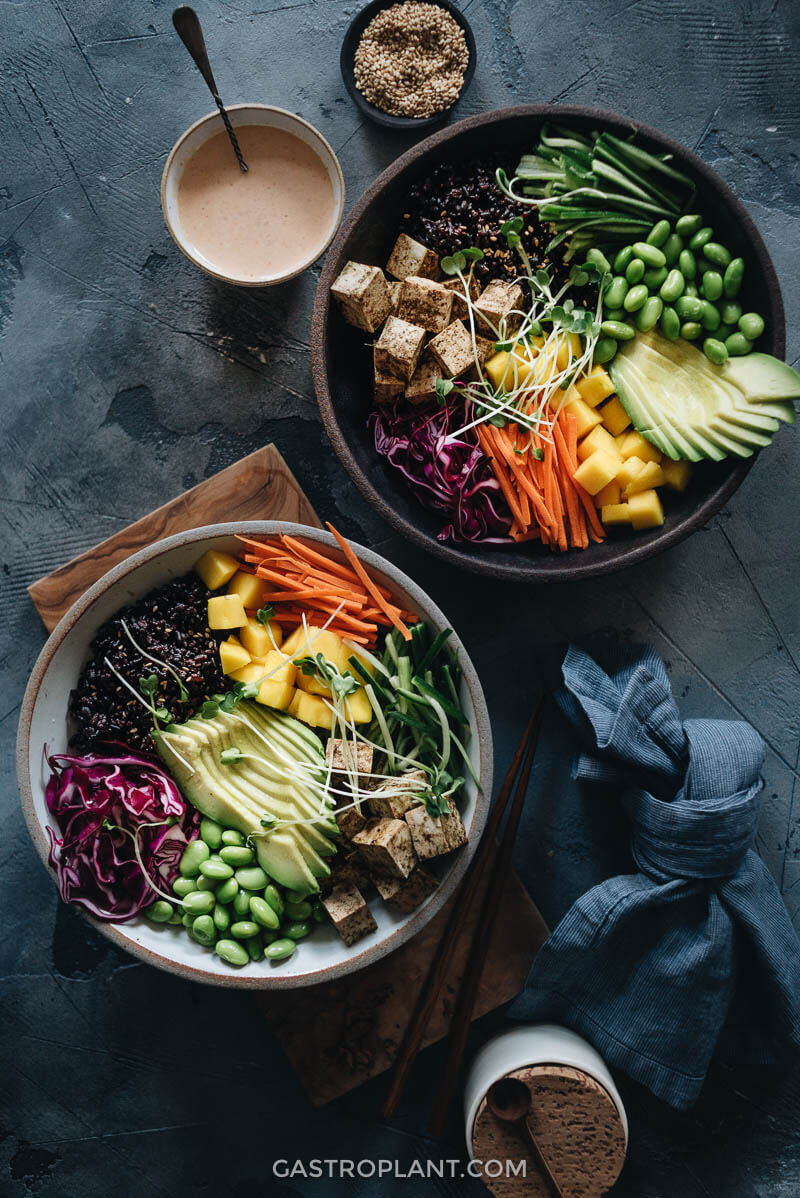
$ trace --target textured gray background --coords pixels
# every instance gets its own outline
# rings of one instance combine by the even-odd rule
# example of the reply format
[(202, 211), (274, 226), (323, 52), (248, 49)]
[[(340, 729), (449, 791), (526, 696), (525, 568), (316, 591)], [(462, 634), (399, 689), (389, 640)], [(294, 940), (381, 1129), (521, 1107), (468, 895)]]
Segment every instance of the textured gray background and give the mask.
[[(499, 764), (508, 760), (541, 669), (551, 669), (563, 640), (599, 631), (653, 641), (667, 658), (684, 713), (748, 718), (769, 744), (759, 847), (796, 914), (800, 895), (800, 838), (792, 809), (797, 775), (800, 612), (797, 595), (797, 435), (784, 430), (723, 513), (693, 539), (656, 561), (597, 583), (533, 591), (457, 577), (395, 540), (358, 499), (328, 447), (317, 417), (308, 364), (308, 327), (318, 268), (275, 292), (238, 291), (213, 283), (181, 258), (162, 225), (157, 191), (164, 158), (180, 131), (209, 108), (209, 98), (172, 31), (165, 0), (3, 0), (0, 9), (2, 159), (0, 169), (0, 349), (3, 425), (2, 723), (0, 1001), (0, 1193), (41, 1198), (134, 1195), (481, 1192), (476, 1183), (272, 1182), (270, 1160), (299, 1155), (438, 1159), (441, 1148), (423, 1137), (425, 1101), (440, 1057), (428, 1052), (399, 1116), (387, 1126), (374, 1120), (380, 1085), (368, 1086), (324, 1111), (313, 1112), (255, 1008), (246, 997), (193, 987), (120, 955), (64, 907), (33, 852), (17, 805), (11, 755), (21, 692), (45, 636), (24, 589), (34, 578), (269, 439), (276, 442), (323, 516), (412, 569), (449, 614), (474, 656), (492, 706)], [(584, 102), (624, 112), (665, 129), (714, 164), (752, 212), (774, 257), (787, 302), (789, 361), (798, 360), (800, 205), (798, 198), (798, 6), (791, 0), (465, 0), (479, 48), (479, 68), (459, 115), (522, 101)], [(800, 1094), (796, 1073), (717, 1070), (694, 1114), (676, 1116), (623, 1079), (632, 1125), (631, 1157), (615, 1194), (632, 1198), (793, 1198), (800, 1193)], [(292, 108), (321, 128), (341, 157), (350, 202), (410, 141), (362, 123), (346, 95), (338, 71), (339, 41), (357, 7), (328, 0), (206, 0), (199, 7), (219, 83), (229, 100), (259, 100)], [(617, 815), (591, 807), (571, 786), (565, 729), (549, 721), (517, 860), (547, 918), (555, 921), (576, 894), (611, 868), (625, 840)], [(443, 1155), (460, 1152), (460, 1123), (454, 1119)], [(587, 852), (591, 823), (608, 853)]]

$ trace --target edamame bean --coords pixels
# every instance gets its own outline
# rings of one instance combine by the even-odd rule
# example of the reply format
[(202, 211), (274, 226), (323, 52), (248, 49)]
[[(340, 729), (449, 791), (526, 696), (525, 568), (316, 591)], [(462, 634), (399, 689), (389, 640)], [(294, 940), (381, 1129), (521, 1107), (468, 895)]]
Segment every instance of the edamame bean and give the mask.
[(231, 924), (230, 931), (235, 938), (240, 940), (247, 939), (259, 933), (259, 926), (252, 920), (239, 920)]
[(265, 947), (271, 944), (275, 941), (281, 938), (281, 934), (278, 930), (264, 929), (261, 933), (261, 942)]
[(216, 953), (222, 960), (231, 965), (238, 966), (243, 966), (248, 963), (250, 958), (246, 948), (235, 941), (227, 939), (223, 939), (218, 941), (215, 948)]
[(724, 323), (734, 325), (738, 325), (739, 320), (742, 315), (742, 309), (741, 304), (734, 300), (723, 303), (721, 310), (721, 318)]
[(223, 862), (230, 866), (237, 868), (251, 864), (256, 859), (252, 849), (245, 846), (223, 846), (220, 852), (220, 856)]
[(245, 943), (249, 957), (251, 961), (259, 961), (263, 956), (263, 944), (260, 935), (256, 935), (247, 939)]
[(182, 926), (182, 916), (176, 911), (168, 921), (168, 925)]
[(624, 321), (626, 317), (626, 313), (622, 307), (618, 308), (604, 310), (604, 319), (612, 321)]
[(683, 239), (676, 233), (672, 233), (662, 248), (665, 258), (667, 267), (671, 267), (677, 263), (684, 246)]
[(646, 242), (651, 245), (662, 248), (670, 234), (671, 227), (669, 220), (663, 219), (655, 224), (646, 238)]
[(605, 365), (613, 359), (617, 352), (618, 342), (613, 338), (605, 336), (600, 336), (595, 344), (593, 352), (593, 363), (599, 365)]
[(643, 278), (646, 268), (644, 261), (638, 258), (632, 258), (625, 270), (625, 277), (628, 283), (632, 286), (638, 284)]
[(199, 873), (200, 864), (210, 856), (209, 846), (201, 839), (196, 839), (190, 843), (184, 851), (179, 864), (179, 871), (183, 877), (196, 877)]
[(677, 340), (680, 334), (680, 319), (673, 307), (665, 306), (661, 316), (660, 323), (661, 329), (667, 339), (672, 341)]
[(240, 868), (235, 871), (235, 877), (240, 887), (245, 890), (263, 890), (268, 883), (269, 879), (265, 871), (260, 867), (256, 865), (250, 867)]
[(722, 365), (728, 358), (728, 350), (725, 343), (714, 338), (706, 338), (703, 344), (704, 353), (711, 362), (717, 365)]
[(693, 341), (697, 339), (701, 336), (703, 330), (701, 324), (695, 321), (688, 321), (681, 325), (680, 335), (684, 340)]
[(231, 921), (230, 911), (226, 906), (217, 902), (212, 913), (213, 922), (219, 932), (224, 932), (229, 929)]
[(725, 342), (729, 336), (738, 331), (736, 326), (724, 323), (722, 323), (716, 334), (716, 339)]
[(241, 846), (245, 843), (243, 835), (239, 832), (232, 829), (223, 831), (221, 839), (223, 845), (230, 846)]
[(678, 260), (678, 267), (686, 280), (690, 282), (695, 279), (697, 272), (697, 265), (695, 257), (691, 250), (683, 249)]
[(695, 283), (690, 281), (686, 285), (684, 291), (684, 296), (697, 298), (699, 294), (698, 289)]
[(174, 913), (173, 908), (169, 902), (165, 900), (158, 900), (144, 910), (144, 914), (147, 919), (153, 923), (162, 924), (169, 922)]
[(703, 255), (713, 264), (724, 269), (731, 263), (732, 256), (726, 247), (719, 243), (710, 240), (703, 248)]
[(195, 915), (187, 912), (182, 915), (181, 920), (182, 925), (187, 929), (191, 929), (193, 922), (196, 917)]
[(311, 925), (305, 921), (291, 922), (282, 929), (286, 937), (294, 941), (302, 939), (309, 935), (312, 929)]
[(264, 889), (264, 898), (266, 901), (279, 916), (283, 914), (284, 908), (284, 900), (278, 889), (271, 883)]
[(621, 307), (626, 294), (628, 290), (628, 283), (626, 279), (622, 274), (614, 277), (605, 292), (603, 299), (608, 308), (617, 308)]
[(703, 314), (701, 319), (704, 329), (709, 332), (716, 332), (719, 328), (721, 323), (721, 319), (719, 310), (714, 304), (707, 300), (703, 300)]
[(744, 271), (744, 261), (741, 257), (732, 259), (725, 270), (723, 282), (724, 286), (724, 294), (729, 299), (735, 298), (738, 294), (741, 287)]
[(322, 923), (326, 921), (326, 912), (324, 907), (321, 902), (316, 902), (313, 906), (312, 915), (315, 922)]
[(763, 318), (757, 313), (753, 312), (742, 314), (738, 322), (738, 327), (741, 333), (750, 341), (754, 341), (763, 334), (765, 326)]
[(263, 927), (271, 930), (278, 929), (280, 922), (279, 915), (265, 899), (257, 895), (251, 895), (249, 899), (249, 911), (255, 921)]
[(616, 255), (613, 262), (613, 267), (614, 273), (618, 275), (624, 273), (633, 258), (633, 249), (631, 245), (628, 245), (619, 250)]
[(661, 286), (659, 293), (662, 300), (667, 303), (672, 303), (680, 297), (683, 292), (685, 285), (685, 280), (683, 275), (679, 269), (671, 269)]
[(633, 244), (633, 250), (635, 257), (642, 260), (647, 266), (656, 267), (663, 267), (666, 263), (666, 259), (662, 251), (655, 246), (644, 242), (640, 241)]
[(195, 889), (204, 892), (215, 891), (216, 887), (219, 884), (213, 879), (209, 878), (204, 875), (200, 875), (195, 881), (196, 882)]
[(587, 252), (585, 261), (594, 265), (602, 272), (611, 273), (611, 265), (605, 255), (597, 247), (593, 247)]
[(200, 868), (201, 874), (206, 878), (216, 882), (225, 881), (233, 877), (234, 873), (233, 867), (220, 858), (213, 857), (208, 860), (201, 863)]
[(218, 851), (222, 842), (223, 827), (215, 821), (207, 817), (202, 817), (200, 827), (200, 835), (202, 839), (209, 847), (213, 851)]
[(702, 292), (706, 299), (712, 301), (716, 301), (721, 297), (723, 289), (723, 279), (721, 274), (715, 270), (710, 270), (705, 272), (702, 279), (701, 288)]
[(683, 294), (675, 303), (675, 310), (682, 321), (686, 320), (695, 321), (701, 319), (703, 311), (702, 300)]
[(658, 322), (662, 313), (663, 307), (663, 301), (657, 296), (650, 296), (643, 306), (636, 314), (636, 327), (641, 332), (647, 332), (654, 328)]
[(311, 914), (312, 908), (312, 904), (306, 901), (299, 903), (287, 903), (286, 908), (286, 915), (289, 919), (299, 921), (304, 921), (308, 919)]
[(725, 345), (730, 356), (743, 356), (749, 353), (752, 347), (752, 343), (740, 332), (735, 332), (725, 339)]
[(192, 925), (192, 930), (197, 940), (201, 943), (209, 946), (214, 944), (217, 938), (217, 931), (214, 921), (211, 916), (206, 914), (196, 917)]
[(601, 326), (601, 332), (604, 336), (614, 338), (615, 340), (622, 341), (632, 340), (635, 336), (635, 329), (629, 324), (623, 321), (609, 320), (604, 320)]
[(232, 877), (222, 883), (216, 890), (216, 896), (217, 902), (225, 904), (232, 902), (239, 890), (238, 882)]
[(648, 298), (648, 288), (642, 283), (632, 286), (626, 295), (623, 304), (624, 309), (628, 312), (634, 312), (641, 308)]
[(194, 916), (210, 913), (213, 909), (216, 901), (214, 893), (203, 891), (196, 891), (187, 895), (183, 901), (184, 911)]
[(689, 237), (696, 233), (702, 227), (702, 216), (698, 214), (687, 214), (680, 217), (676, 223), (676, 232), (682, 236)]
[(282, 938), (265, 947), (264, 954), (269, 960), (282, 960), (291, 956), (296, 949), (296, 945), (294, 941), (288, 938)]
[(178, 897), (182, 898), (197, 888), (194, 879), (179, 876), (173, 883), (172, 888), (174, 892)]
[(717, 269), (715, 264), (706, 259), (704, 255), (702, 255), (697, 259), (698, 265), (698, 271), (701, 277), (708, 271)]
[(665, 266), (658, 268), (651, 268), (646, 271), (643, 277), (643, 282), (651, 292), (657, 291), (668, 276), (668, 268)]
[(700, 251), (713, 238), (713, 229), (709, 226), (705, 226), (697, 231), (690, 239), (689, 244), (689, 248), (693, 251)]
[(308, 891), (287, 889), (285, 893), (285, 901), (288, 903), (294, 903), (303, 902), (308, 896)]
[(243, 890), (239, 890), (232, 900), (233, 911), (240, 918), (247, 916), (249, 913), (249, 894)]

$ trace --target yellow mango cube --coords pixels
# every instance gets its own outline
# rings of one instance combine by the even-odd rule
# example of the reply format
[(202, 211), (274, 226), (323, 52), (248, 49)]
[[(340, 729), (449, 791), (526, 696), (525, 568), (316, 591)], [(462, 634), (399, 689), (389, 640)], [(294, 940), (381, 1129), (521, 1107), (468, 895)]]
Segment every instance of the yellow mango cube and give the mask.
[(647, 462), (626, 487), (624, 493), (627, 499), (636, 494), (663, 485), (665, 481), (661, 466), (655, 462)]
[(635, 456), (644, 462), (651, 461), (660, 462), (662, 455), (658, 449), (638, 432), (633, 431), (625, 435), (621, 448), (622, 458), (627, 458)]
[(663, 509), (658, 494), (653, 488), (631, 496), (627, 505), (629, 509), (632, 527), (638, 531), (663, 525), (664, 521)]
[(626, 502), (616, 504), (606, 505), (601, 508), (601, 520), (603, 524), (614, 525), (629, 524), (631, 521), (629, 506)]
[(511, 351), (498, 351), (483, 365), (483, 371), (489, 378), (495, 390), (510, 391), (526, 384), (532, 372), (534, 360), (538, 353), (538, 346), (524, 342), (516, 342)]
[[(255, 701), (262, 705), (284, 710), (288, 709), (295, 692), (292, 682), (293, 675), (289, 673), (283, 674), (281, 670), (271, 674), (272, 667), (266, 662), (251, 662), (250, 664), (230, 675), (235, 681), (256, 684), (259, 688)], [(292, 670), (291, 663), (286, 663)]]
[(591, 407), (595, 407), (615, 392), (615, 388), (606, 370), (601, 365), (595, 365), (588, 373), (578, 380), (575, 385), (585, 403)]
[(577, 447), (577, 455), (580, 460), (584, 460), (597, 449), (602, 449), (618, 458), (621, 466), (622, 462), (614, 437), (601, 425), (597, 425), (580, 441)]
[(602, 507), (621, 503), (621, 489), (617, 481), (612, 481), (594, 496), (594, 502), (597, 507)]
[(292, 661), (285, 658), (282, 653), (272, 649), (263, 659), (265, 670), (264, 672), (269, 674), (271, 678), (282, 682), (286, 682), (293, 686), (296, 685), (297, 669)]
[(239, 570), (228, 583), (227, 594), (239, 594), (246, 609), (255, 610), (259, 609), (263, 603), (263, 597), (266, 587), (264, 580), (259, 578), (254, 574)]
[(577, 361), (581, 357), (583, 350), (579, 335), (573, 333), (568, 335), (559, 343), (556, 358), (557, 365), (559, 370), (563, 371), (567, 370), (573, 361)]
[(620, 487), (623, 493), (637, 475), (644, 467), (644, 462), (637, 457), (630, 457), (623, 462), (615, 477), (616, 481)]
[(246, 623), (247, 619), (241, 597), (237, 595), (212, 596), (208, 601), (207, 608), (208, 627), (213, 630), (221, 630), (241, 628)]
[(194, 570), (210, 590), (217, 590), (227, 583), (239, 569), (239, 562), (231, 555), (213, 550), (209, 550), (195, 563)]
[(287, 656), (296, 657), (315, 656), (321, 653), (325, 659), (331, 662), (343, 673), (349, 668), (348, 659), (352, 652), (338, 635), (327, 630), (322, 631), (317, 627), (309, 626), (307, 639), (304, 628), (300, 626), (287, 639), (281, 648)]
[(501, 389), (510, 361), (510, 353), (507, 351), (499, 351), (487, 360), (483, 367), (484, 374), (488, 377), (492, 385), (496, 391)]
[(563, 408), (576, 417), (576, 428), (578, 440), (582, 438), (594, 428), (602, 423), (602, 417), (584, 402), (574, 385), (566, 391)]
[(601, 406), (599, 411), (605, 427), (614, 438), (620, 435), (632, 424), (630, 418), (618, 397), (614, 396)]
[(665, 485), (676, 491), (681, 492), (685, 490), (690, 480), (692, 472), (691, 464), (684, 460), (675, 461), (667, 458), (663, 458), (661, 464)]
[(226, 674), (232, 674), (236, 671), (245, 667), (251, 662), (251, 654), (233, 637), (221, 643), (220, 648), (220, 661), (222, 672)]
[(313, 727), (319, 727), (332, 730), (334, 714), (330, 707), (321, 698), (296, 689), (288, 707), (289, 713), (297, 719)]
[(360, 688), (345, 699), (345, 710), (349, 718), (355, 723), (366, 723), (370, 722), (373, 716), (372, 708), (369, 700), (363, 688)]
[[(274, 648), (273, 642), (266, 627), (254, 617), (248, 617), (246, 624), (241, 628), (240, 636), (241, 642), (253, 657), (263, 658)], [(282, 631), (280, 625), (272, 621), (269, 626), (276, 646), (280, 647), (282, 643)]]
[(614, 479), (619, 469), (619, 461), (618, 457), (603, 450), (596, 450), (576, 470), (573, 477), (575, 482), (591, 495), (595, 495)]

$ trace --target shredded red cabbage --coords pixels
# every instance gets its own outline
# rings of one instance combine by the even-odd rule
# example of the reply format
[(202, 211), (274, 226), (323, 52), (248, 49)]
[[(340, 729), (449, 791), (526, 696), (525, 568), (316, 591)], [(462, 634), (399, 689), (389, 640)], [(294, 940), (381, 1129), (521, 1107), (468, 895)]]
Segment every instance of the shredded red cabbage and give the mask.
[[(177, 875), (180, 858), (188, 843), (199, 834), (200, 814), (184, 800), (176, 784), (157, 764), (128, 752), (110, 756), (91, 753), (84, 756), (47, 755), (52, 773), (45, 790), (47, 807), (57, 820), (61, 838), (48, 828), (51, 848), (49, 861), (56, 871), (61, 899), (83, 906), (97, 918), (115, 923), (129, 920), (159, 897), (154, 887), (169, 888)], [(145, 871), (141, 868), (134, 849), (134, 835)]]
[(439, 407), (398, 405), (381, 407), (370, 414), (368, 422), (377, 452), (404, 475), (414, 495), (424, 507), (445, 514), (450, 520), (437, 535), (437, 539), (483, 543), (508, 543), (512, 517), (490, 464), (481, 447), (474, 428), (448, 440), (449, 428), (457, 429), (470, 421), (471, 406), (460, 401)]

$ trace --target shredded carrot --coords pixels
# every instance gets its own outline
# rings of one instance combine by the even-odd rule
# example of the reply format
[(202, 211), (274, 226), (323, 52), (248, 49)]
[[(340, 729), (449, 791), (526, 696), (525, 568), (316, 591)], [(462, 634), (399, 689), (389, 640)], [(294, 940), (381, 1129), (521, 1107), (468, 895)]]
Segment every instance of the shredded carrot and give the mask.
[(374, 583), (345, 538), (327, 521), (328, 528), (335, 538), (346, 558), (370, 595), (375, 601), (378, 607), (383, 610), (406, 641), (411, 641), (411, 633), (409, 629), (397, 613), (398, 609), (387, 603), (381, 589)]

